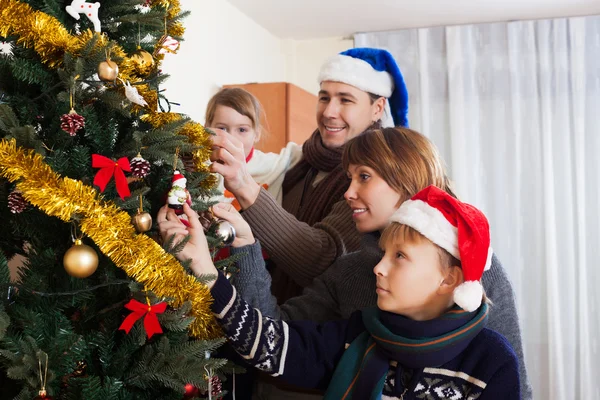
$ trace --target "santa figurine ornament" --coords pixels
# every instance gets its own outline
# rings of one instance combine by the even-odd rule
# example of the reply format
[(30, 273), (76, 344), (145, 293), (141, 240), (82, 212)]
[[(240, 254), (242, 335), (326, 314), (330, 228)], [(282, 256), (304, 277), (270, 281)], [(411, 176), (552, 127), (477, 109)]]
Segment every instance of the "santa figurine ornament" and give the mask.
[[(178, 148), (175, 157), (174, 170), (171, 184), (171, 188), (168, 193), (168, 207), (174, 210), (183, 224), (189, 227), (189, 223), (183, 210), (183, 206), (186, 202), (191, 208), (192, 203), (192, 199), (190, 194), (186, 187), (187, 181), (181, 172), (176, 168), (179, 152)], [(202, 223), (206, 231), (214, 226), (215, 230), (215, 234), (219, 237), (225, 246), (231, 245), (235, 239), (236, 235), (235, 228), (227, 221), (213, 218), (212, 213), (206, 224)]]
[(177, 215), (181, 217), (183, 214), (183, 206), (186, 202), (190, 207), (192, 204), (191, 195), (186, 187), (187, 179), (181, 174), (179, 170), (175, 170), (172, 179), (171, 183), (171, 187), (168, 193), (168, 206), (173, 209)]

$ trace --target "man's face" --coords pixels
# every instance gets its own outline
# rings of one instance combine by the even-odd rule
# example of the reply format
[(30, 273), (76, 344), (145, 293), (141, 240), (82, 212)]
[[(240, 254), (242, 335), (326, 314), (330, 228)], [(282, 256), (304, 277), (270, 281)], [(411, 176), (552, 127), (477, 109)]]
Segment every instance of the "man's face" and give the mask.
[(317, 110), (317, 123), (324, 145), (328, 148), (342, 147), (346, 142), (364, 131), (374, 122), (380, 119), (385, 107), (385, 99), (381, 98), (372, 103), (369, 94), (350, 85), (338, 82), (323, 81), (319, 92)]

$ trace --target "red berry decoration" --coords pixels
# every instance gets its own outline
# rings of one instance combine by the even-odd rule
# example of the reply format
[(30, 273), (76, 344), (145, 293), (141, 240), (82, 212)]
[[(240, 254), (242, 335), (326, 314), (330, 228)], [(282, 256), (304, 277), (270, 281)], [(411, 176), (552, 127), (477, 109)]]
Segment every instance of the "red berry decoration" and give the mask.
[(85, 127), (85, 118), (77, 113), (73, 108), (69, 113), (61, 116), (61, 129), (66, 132), (70, 134), (70, 136), (75, 136), (77, 132), (81, 129)]
[(10, 210), (13, 214), (17, 214), (23, 212), (27, 208), (29, 203), (24, 199), (20, 191), (14, 189), (8, 196), (8, 206)]
[(149, 173), (150, 169), (150, 163), (142, 157), (139, 152), (138, 155), (132, 159), (131, 158), (130, 164), (131, 172), (134, 177), (142, 179), (146, 177)]
[(209, 379), (209, 380), (211, 387), (211, 396), (215, 397), (219, 396), (222, 392), (222, 383), (220, 379), (217, 375), (212, 375)]

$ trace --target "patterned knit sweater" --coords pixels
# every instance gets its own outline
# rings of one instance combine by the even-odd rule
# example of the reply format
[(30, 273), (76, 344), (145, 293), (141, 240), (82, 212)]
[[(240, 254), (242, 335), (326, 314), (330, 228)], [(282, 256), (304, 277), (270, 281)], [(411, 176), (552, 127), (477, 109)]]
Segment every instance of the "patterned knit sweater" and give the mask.
[[(276, 377), (280, 377), (288, 383), (304, 387), (324, 389), (328, 386), (347, 345), (365, 330), (359, 312), (354, 313), (349, 320), (327, 322), (321, 325), (308, 321), (285, 322), (266, 317), (243, 300), (223, 275), (221, 273), (211, 291), (214, 298), (212, 309), (233, 347), (251, 365)], [(383, 392), (379, 399), (429, 399), (433, 400), (450, 399), (507, 400), (520, 399), (517, 358), (506, 339), (493, 331), (484, 329), (472, 339), (464, 351), (443, 364), (412, 369), (392, 360), (383, 385)]]
[[(269, 291), (264, 289), (271, 286), (270, 276), (264, 267), (259, 243), (241, 248), (232, 248), (232, 254), (245, 253), (244, 257), (238, 261), (239, 273), (231, 280), (239, 293), (251, 306), (259, 309), (263, 314), (277, 319), (292, 320), (308, 320), (323, 322), (348, 318), (355, 311), (376, 305), (377, 297), (375, 290), (376, 280), (373, 269), (383, 256), (378, 244), (379, 234), (368, 234), (363, 236), (361, 250), (357, 252), (341, 257), (309, 286), (304, 291), (302, 295), (291, 299), (279, 307)], [(532, 393), (525, 366), (520, 328), (512, 286), (505, 271), (497, 257), (493, 255), (491, 269), (483, 274), (482, 283), (487, 295), (492, 301), (487, 327), (499, 333), (507, 339), (518, 356), (522, 399), (527, 400), (532, 399)]]

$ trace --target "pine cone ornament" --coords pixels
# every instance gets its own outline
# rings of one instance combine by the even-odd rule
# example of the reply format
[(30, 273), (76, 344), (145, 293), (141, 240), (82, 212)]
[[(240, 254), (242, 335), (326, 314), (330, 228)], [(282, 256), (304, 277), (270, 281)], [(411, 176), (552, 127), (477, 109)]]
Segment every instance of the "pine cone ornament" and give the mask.
[(17, 190), (13, 190), (8, 196), (8, 206), (10, 210), (13, 214), (17, 214), (22, 212), (28, 207), (28, 203), (23, 197), (21, 193)]
[(85, 118), (77, 113), (73, 108), (69, 113), (61, 116), (61, 129), (66, 132), (70, 134), (70, 136), (75, 136), (77, 132), (81, 129), (85, 127)]
[(220, 379), (217, 375), (212, 375), (209, 379), (211, 387), (211, 396), (216, 397), (220, 395), (222, 391), (222, 383)]
[(132, 176), (136, 177), (141, 179), (146, 177), (149, 173), (150, 169), (150, 162), (146, 160), (142, 157), (140, 153), (130, 161), (130, 165)]

